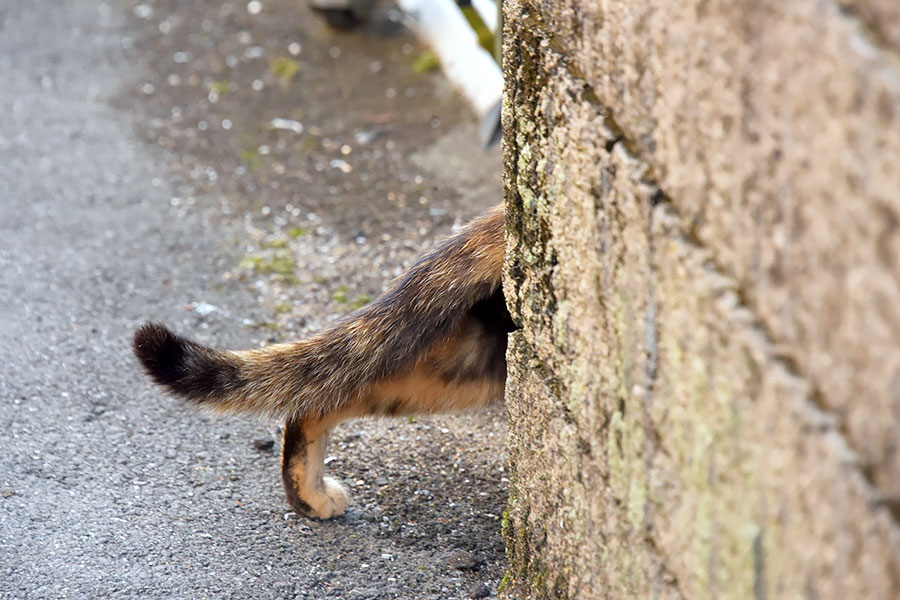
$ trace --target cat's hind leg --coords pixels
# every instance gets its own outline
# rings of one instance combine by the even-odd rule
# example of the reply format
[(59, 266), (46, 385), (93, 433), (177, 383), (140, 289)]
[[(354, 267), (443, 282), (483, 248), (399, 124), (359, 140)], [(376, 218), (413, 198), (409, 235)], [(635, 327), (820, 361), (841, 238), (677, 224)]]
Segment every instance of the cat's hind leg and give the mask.
[(325, 419), (306, 416), (296, 419), (289, 419), (285, 422), (282, 455), (282, 479), (287, 500), (294, 510), (311, 517), (325, 519), (344, 514), (348, 501), (348, 491), (335, 479), (324, 476), (324, 462), (329, 434), (335, 423), (332, 419)]

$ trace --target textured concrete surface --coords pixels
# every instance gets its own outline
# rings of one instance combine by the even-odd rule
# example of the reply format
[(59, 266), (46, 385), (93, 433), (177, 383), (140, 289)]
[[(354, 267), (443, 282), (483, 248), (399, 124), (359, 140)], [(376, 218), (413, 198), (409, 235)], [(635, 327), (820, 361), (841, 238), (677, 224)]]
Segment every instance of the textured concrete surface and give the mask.
[[(505, 563), (499, 521), (506, 495), (503, 410), (456, 417), (349, 423), (337, 430), (327, 468), (354, 490), (347, 515), (328, 523), (302, 519), (291, 513), (281, 492), (276, 423), (201, 415), (149, 385), (130, 353), (130, 336), (137, 324), (151, 317), (218, 347), (252, 347), (270, 340), (287, 340), (334, 318), (347, 307), (331, 297), (338, 281), (373, 295), (392, 273), (460, 220), (497, 201), (499, 158), (452, 137), (467, 124), (464, 111), (448, 114), (439, 107), (461, 105), (437, 79), (415, 77), (401, 48), (419, 48), (408, 31), (366, 45), (365, 36), (334, 35), (306, 12), (305, 3), (266, 1), (255, 24), (244, 2), (119, 2), (42, 0), (22, 3), (0, 1), (0, 447), (0, 598), (465, 598), (497, 589)], [(322, 86), (293, 95), (280, 88), (256, 50), (241, 53), (238, 82), (248, 92), (255, 73), (268, 87), (249, 102), (226, 102), (236, 139), (244, 122), (255, 137), (230, 140), (219, 125), (224, 116), (203, 103), (211, 92), (197, 75), (221, 48), (231, 53), (241, 30), (284, 52), (291, 39), (303, 41), (302, 67)], [(352, 95), (334, 94), (333, 64), (315, 59), (342, 52), (357, 64), (354, 51), (385, 66), (381, 78), (370, 74), (369, 107), (389, 102), (384, 87), (418, 93), (426, 120), (381, 122), (369, 147), (354, 141), (359, 119)], [(439, 183), (441, 175), (412, 165), (412, 155), (430, 165), (436, 148), (477, 160), (487, 181)], [(322, 129), (333, 149), (314, 136), (305, 154), (278, 145), (296, 134), (262, 127), (286, 106), (307, 111), (304, 123)], [(305, 250), (296, 257), (298, 277), (319, 280), (280, 288), (275, 276), (239, 266), (247, 254)], [(241, 169), (232, 143), (272, 144), (260, 170)], [(315, 165), (338, 157), (355, 166), (353, 182), (337, 168), (318, 174)], [(165, 138), (168, 148), (146, 143), (146, 128)], [(340, 155), (341, 144), (354, 144), (353, 156)], [(194, 53), (187, 63), (174, 59), (178, 51)], [(287, 234), (293, 227), (309, 229), (294, 240)], [(166, 81), (173, 74), (183, 76), (178, 87)], [(211, 18), (186, 18), (206, 9)], [(228, 5), (232, 16), (213, 19)]]
[[(900, 354), (893, 352), (900, 334), (900, 319), (893, 307), (900, 302), (900, 254), (895, 227), (900, 216), (900, 196), (896, 193), (900, 172), (900, 70), (897, 53), (872, 42), (863, 24), (827, 2), (695, 2), (661, 6), (651, 2), (604, 2), (593, 4), (575, 2), (535, 3), (534, 20), (549, 24), (546, 41), (562, 49), (574, 73), (606, 104), (635, 154), (648, 164), (665, 193), (676, 202), (684, 228), (712, 250), (724, 271), (735, 277), (747, 303), (816, 387), (822, 403), (838, 417), (866, 462), (877, 486), (887, 495), (900, 500), (900, 448), (891, 426), (900, 414)], [(898, 16), (880, 23), (900, 23)]]
[(836, 598), (892, 598), (900, 588), (900, 535), (896, 514), (900, 468), (899, 323), (895, 307), (900, 301), (899, 195), (900, 71), (890, 46), (871, 43), (862, 23), (830, 3), (509, 2), (505, 5), (507, 98), (504, 109), (506, 190), (510, 217), (507, 295), (523, 330), (513, 336), (507, 402), (511, 418), (510, 457), (514, 478), (506, 523), (512, 573), (521, 593), (535, 597)]

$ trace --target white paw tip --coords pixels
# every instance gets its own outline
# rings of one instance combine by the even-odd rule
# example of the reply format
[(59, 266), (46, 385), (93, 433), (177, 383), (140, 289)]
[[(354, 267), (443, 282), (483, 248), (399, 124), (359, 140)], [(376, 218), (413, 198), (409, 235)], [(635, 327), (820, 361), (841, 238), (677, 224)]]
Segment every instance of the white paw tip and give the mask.
[(332, 502), (334, 511), (331, 516), (336, 516), (344, 513), (348, 503), (349, 495), (347, 489), (335, 479), (326, 476), (323, 481), (325, 492)]

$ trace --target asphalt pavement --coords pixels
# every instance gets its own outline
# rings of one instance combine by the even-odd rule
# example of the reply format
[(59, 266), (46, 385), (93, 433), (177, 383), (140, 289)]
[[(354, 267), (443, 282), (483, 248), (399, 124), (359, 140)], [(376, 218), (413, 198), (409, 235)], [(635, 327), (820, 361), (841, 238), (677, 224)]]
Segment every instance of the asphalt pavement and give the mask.
[(0, 2), (0, 473), (0, 598), (465, 598), (496, 593), (503, 570), (503, 547), (498, 528), (505, 492), (502, 413), (414, 423), (349, 425), (337, 435), (334, 466), (355, 492), (347, 516), (325, 523), (295, 516), (284, 501), (279, 478), (277, 423), (211, 417), (188, 410), (152, 387), (141, 374), (129, 350), (131, 332), (148, 317), (168, 323), (206, 342), (228, 347), (253, 347), (272, 337), (268, 329), (247, 325), (272, 320), (272, 306), (260, 302), (259, 289), (221, 278), (241, 262), (246, 223), (184, 204), (170, 153), (135, 134), (139, 112), (112, 100), (134, 82), (141, 59), (131, 43), (132, 4), (88, 0)]

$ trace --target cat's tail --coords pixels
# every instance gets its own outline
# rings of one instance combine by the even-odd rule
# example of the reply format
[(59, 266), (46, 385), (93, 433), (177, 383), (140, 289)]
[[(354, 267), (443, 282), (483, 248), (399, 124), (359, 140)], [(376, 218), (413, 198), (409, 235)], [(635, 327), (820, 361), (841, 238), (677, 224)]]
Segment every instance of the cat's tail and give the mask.
[(159, 324), (145, 324), (134, 333), (133, 351), (151, 378), (172, 393), (212, 409), (229, 412), (251, 412), (282, 416), (330, 412), (365, 394), (370, 387), (382, 379), (409, 372), (431, 347), (454, 333), (466, 315), (478, 304), (499, 296), (502, 309), (501, 274), (505, 244), (502, 205), (474, 221), (419, 260), (381, 296), (331, 328), (307, 340), (244, 351), (218, 351), (177, 335)]

